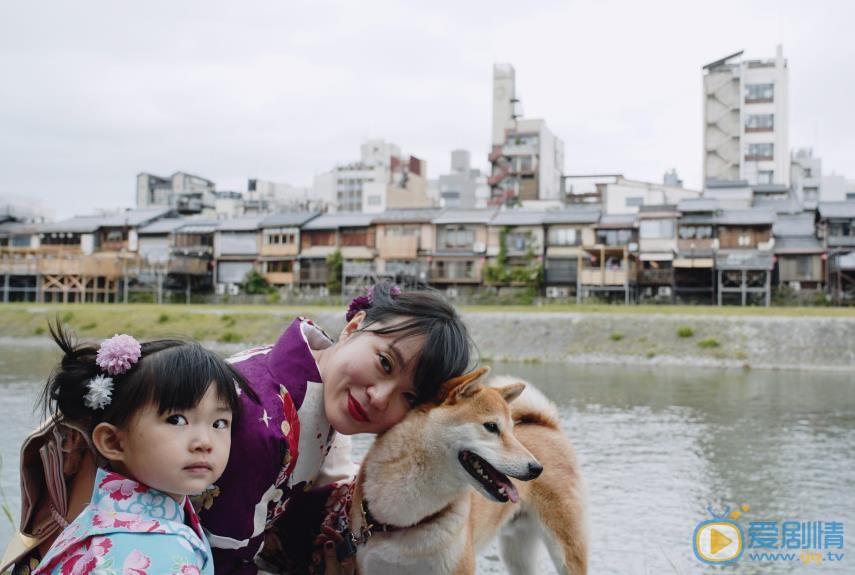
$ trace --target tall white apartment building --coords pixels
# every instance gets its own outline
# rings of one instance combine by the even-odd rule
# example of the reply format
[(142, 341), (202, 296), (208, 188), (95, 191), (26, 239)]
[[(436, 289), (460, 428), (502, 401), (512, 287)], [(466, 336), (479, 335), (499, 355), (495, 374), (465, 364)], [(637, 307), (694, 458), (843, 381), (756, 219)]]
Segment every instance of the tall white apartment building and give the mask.
[(768, 184), (790, 185), (790, 159), (788, 135), (788, 68), (780, 44), (773, 60), (741, 60), (741, 51), (711, 63), (703, 67), (704, 114), (703, 159), (704, 180), (746, 181), (749, 185)]
[(492, 147), (488, 158), (492, 166), (487, 180), (491, 190), (491, 203), (496, 205), (519, 203), (528, 200), (559, 200), (561, 196), (561, 178), (564, 166), (564, 142), (552, 133), (543, 119), (526, 119), (522, 117), (521, 105), (516, 93), (514, 68), (509, 64), (495, 64), (493, 72)]

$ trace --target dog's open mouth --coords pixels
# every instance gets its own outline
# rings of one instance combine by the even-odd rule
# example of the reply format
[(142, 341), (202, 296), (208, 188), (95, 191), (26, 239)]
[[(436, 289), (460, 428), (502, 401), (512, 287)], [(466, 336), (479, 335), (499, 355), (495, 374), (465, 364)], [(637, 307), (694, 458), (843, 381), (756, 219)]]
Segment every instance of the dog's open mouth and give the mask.
[(514, 503), (518, 501), (518, 493), (508, 477), (498, 471), (482, 458), (470, 451), (464, 450), (459, 452), (458, 458), (466, 471), (476, 479), (493, 498), (500, 502), (506, 502), (510, 500)]

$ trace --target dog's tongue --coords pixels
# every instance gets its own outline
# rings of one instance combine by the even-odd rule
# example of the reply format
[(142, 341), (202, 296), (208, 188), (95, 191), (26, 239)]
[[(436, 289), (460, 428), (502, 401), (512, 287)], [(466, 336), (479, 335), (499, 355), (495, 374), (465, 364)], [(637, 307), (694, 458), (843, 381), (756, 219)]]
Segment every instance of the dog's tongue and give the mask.
[(518, 493), (514, 485), (509, 481), (505, 487), (505, 491), (509, 499), (513, 503), (517, 503), (519, 499)]

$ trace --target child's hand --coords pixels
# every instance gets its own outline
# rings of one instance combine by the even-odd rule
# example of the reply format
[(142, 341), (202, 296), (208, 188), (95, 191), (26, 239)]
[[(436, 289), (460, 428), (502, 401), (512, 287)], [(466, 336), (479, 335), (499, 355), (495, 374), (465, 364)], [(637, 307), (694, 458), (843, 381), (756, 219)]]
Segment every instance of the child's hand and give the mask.
[(341, 561), (337, 558), (336, 549), (343, 540), (342, 536), (333, 529), (325, 525), (322, 528), (322, 534), (325, 539), (323, 547), (325, 570), (325, 575), (355, 575), (356, 571), (356, 564), (355, 557), (351, 557)]

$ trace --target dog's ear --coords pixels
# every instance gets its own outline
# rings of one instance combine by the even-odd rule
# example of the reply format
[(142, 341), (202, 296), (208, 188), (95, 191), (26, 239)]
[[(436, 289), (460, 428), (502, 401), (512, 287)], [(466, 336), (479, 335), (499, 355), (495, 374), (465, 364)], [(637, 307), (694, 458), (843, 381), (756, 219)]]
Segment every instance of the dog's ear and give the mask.
[(440, 397), (444, 402), (452, 404), (460, 399), (473, 396), (481, 387), (480, 379), (490, 372), (488, 367), (482, 367), (448, 381), (443, 385)]
[(514, 400), (524, 391), (526, 384), (521, 382), (516, 383), (497, 388), (496, 389), (508, 403), (512, 402)]

